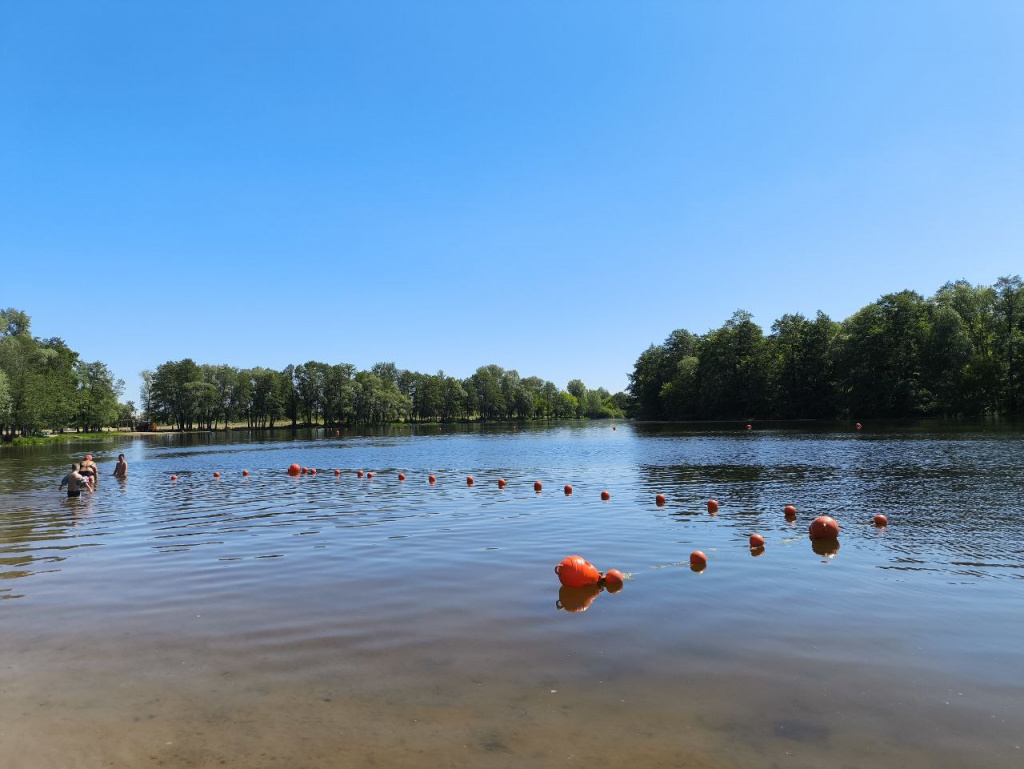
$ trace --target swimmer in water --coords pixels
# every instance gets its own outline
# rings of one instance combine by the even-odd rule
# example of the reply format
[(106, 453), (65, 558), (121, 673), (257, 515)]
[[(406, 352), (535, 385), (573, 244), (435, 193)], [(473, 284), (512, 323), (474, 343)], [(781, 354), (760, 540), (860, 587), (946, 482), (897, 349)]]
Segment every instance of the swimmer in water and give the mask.
[(125, 460), (125, 456), (123, 453), (118, 455), (118, 460), (114, 470), (113, 475), (118, 478), (125, 478), (127, 474), (127, 464)]
[(87, 454), (84, 461), (80, 465), (80, 474), (89, 480), (95, 489), (98, 485), (98, 466), (93, 460), (93, 454)]
[(63, 478), (59, 488), (62, 489), (67, 485), (67, 496), (70, 498), (78, 498), (84, 489), (92, 494), (93, 490), (89, 480), (79, 472), (80, 466), (76, 463), (71, 464), (71, 472)]

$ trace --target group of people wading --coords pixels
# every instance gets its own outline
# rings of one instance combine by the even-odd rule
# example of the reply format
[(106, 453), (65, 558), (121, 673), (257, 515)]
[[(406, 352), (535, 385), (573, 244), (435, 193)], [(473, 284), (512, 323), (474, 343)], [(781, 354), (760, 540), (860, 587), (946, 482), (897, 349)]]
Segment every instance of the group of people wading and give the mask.
[[(98, 467), (91, 454), (87, 454), (81, 462), (72, 464), (70, 473), (63, 478), (59, 488), (67, 487), (67, 497), (72, 498), (79, 497), (84, 490), (92, 494), (97, 489), (99, 476)], [(113, 474), (117, 478), (126, 478), (127, 472), (127, 464), (123, 452), (118, 458)]]

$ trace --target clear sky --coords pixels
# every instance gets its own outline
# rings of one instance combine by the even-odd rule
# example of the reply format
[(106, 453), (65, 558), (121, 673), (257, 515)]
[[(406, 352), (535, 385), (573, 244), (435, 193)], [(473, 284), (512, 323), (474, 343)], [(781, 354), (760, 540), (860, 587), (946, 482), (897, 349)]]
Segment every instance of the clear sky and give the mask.
[(491, 362), (564, 385), (571, 378), (619, 391), (640, 351), (678, 327), (704, 333), (744, 307), (767, 329), (784, 312), (825, 312), (839, 320), (884, 293), (910, 287), (928, 295), (951, 278), (987, 284), (1024, 266), (1024, 3), (977, 1), (638, 2), (583, 0), (465, 2), (141, 2), (7, 2), (0, 5), (0, 304), (29, 312), (35, 335), (62, 337), (86, 359), (106, 361), (137, 398), (138, 372), (170, 359), (279, 367), (312, 359), (367, 367), (383, 359), (414, 370), (465, 376)]

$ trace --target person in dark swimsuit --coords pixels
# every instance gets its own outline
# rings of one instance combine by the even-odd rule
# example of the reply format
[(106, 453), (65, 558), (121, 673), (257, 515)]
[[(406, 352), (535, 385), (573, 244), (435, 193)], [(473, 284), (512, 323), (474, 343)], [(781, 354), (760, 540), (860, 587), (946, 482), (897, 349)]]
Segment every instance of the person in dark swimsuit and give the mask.
[(89, 480), (94, 490), (98, 486), (98, 467), (93, 459), (93, 455), (87, 454), (84, 460), (80, 465), (80, 474)]
[(84, 489), (92, 494), (93, 490), (89, 480), (79, 472), (79, 466), (76, 462), (71, 465), (71, 472), (63, 478), (59, 488), (62, 489), (67, 485), (67, 497), (72, 498), (79, 497)]

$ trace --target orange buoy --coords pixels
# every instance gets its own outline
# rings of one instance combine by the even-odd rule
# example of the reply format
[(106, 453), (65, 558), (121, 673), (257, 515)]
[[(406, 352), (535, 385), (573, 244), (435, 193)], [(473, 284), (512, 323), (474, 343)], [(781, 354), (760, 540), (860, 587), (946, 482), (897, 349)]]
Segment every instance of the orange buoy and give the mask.
[(656, 505), (660, 507), (666, 505), (666, 497), (662, 494), (656, 494)]
[(367, 479), (371, 479), (374, 477), (374, 473), (371, 471), (366, 474)]
[(875, 527), (883, 527), (887, 525), (887, 517), (883, 514), (876, 514), (873, 519)]
[(698, 550), (691, 553), (689, 560), (691, 567), (703, 567), (707, 565), (707, 555), (703, 552)]
[(398, 479), (400, 482), (405, 480), (405, 476), (404, 473), (399, 473), (398, 475)]
[(300, 466), (296, 463), (292, 463), (289, 467), (287, 471), (290, 476), (296, 476), (300, 474)]
[(610, 494), (607, 490), (603, 490), (600, 495), (601, 500), (604, 501), (609, 501), (610, 499)]
[(335, 437), (339, 437), (340, 435), (340, 430), (335, 430), (334, 433)]
[(862, 428), (862, 424), (858, 422), (859, 423), (856, 423), (855, 427), (857, 430), (861, 430)]
[(838, 537), (839, 533), (839, 525), (834, 519), (828, 516), (819, 516), (812, 521), (809, 527), (809, 534), (812, 539), (834, 539)]
[(216, 478), (220, 478), (220, 473), (216, 471), (213, 472), (213, 477)]
[(428, 479), (429, 483), (432, 485), (436, 483), (436, 478), (434, 475), (430, 475)]
[(575, 587), (562, 586), (559, 590), (559, 597), (556, 603), (556, 608), (571, 613), (578, 613), (586, 611), (601, 592), (601, 587), (597, 584), (591, 584), (580, 587)]
[(748, 430), (752, 430), (752, 425), (750, 424), (746, 424), (745, 429)]
[(176, 481), (178, 480), (178, 476), (176, 475), (171, 475), (170, 478), (171, 481)]
[(794, 505), (788, 504), (784, 508), (784, 514), (787, 519), (794, 519), (797, 515), (797, 509)]
[(250, 472), (246, 469), (245, 468), (242, 472), (243, 477), (245, 477), (249, 476)]
[(336, 476), (340, 476), (341, 474), (341, 473), (340, 469), (335, 469), (334, 471), (334, 475)]
[(573, 493), (573, 487), (569, 484), (565, 484), (564, 488), (564, 492), (567, 497)]
[(309, 474), (311, 475), (315, 475), (317, 472), (318, 471), (314, 468), (310, 468), (309, 470)]
[(765, 545), (765, 540), (763, 536), (758, 534), (751, 534), (749, 540), (749, 544), (751, 549), (763, 548)]
[(497, 485), (499, 489), (503, 489), (506, 487), (507, 483), (505, 479), (502, 478), (497, 480)]
[(562, 585), (573, 588), (582, 587), (588, 585), (596, 585), (600, 580), (600, 574), (596, 567), (580, 556), (575, 555), (564, 558), (554, 569)]
[(357, 477), (362, 478), (364, 477), (364, 471), (360, 469), (361, 470), (357, 470)]
[(605, 585), (609, 588), (609, 591), (613, 591), (621, 588), (624, 582), (624, 576), (621, 571), (614, 569), (610, 569), (604, 576)]
[(537, 492), (538, 493), (542, 491), (542, 484), (539, 480), (534, 482), (533, 486), (536, 493)]
[(466, 480), (467, 486), (473, 486), (474, 484), (474, 478), (471, 476), (467, 476)]
[(715, 499), (710, 499), (707, 503), (707, 509), (709, 513), (713, 514), (717, 512), (719, 508), (719, 504)]

